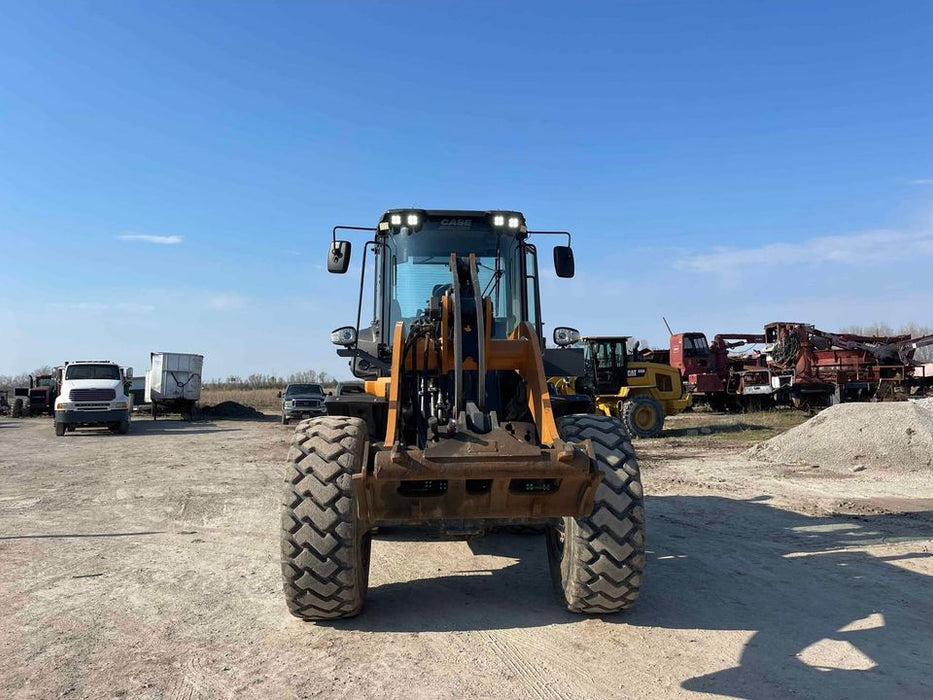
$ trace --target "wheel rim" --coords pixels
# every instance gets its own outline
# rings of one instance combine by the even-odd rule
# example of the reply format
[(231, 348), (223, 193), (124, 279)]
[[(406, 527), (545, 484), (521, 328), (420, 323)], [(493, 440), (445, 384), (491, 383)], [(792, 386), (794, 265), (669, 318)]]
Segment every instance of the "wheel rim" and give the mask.
[(655, 424), (655, 412), (651, 406), (641, 406), (635, 411), (634, 419), (636, 426), (641, 429), (649, 429)]

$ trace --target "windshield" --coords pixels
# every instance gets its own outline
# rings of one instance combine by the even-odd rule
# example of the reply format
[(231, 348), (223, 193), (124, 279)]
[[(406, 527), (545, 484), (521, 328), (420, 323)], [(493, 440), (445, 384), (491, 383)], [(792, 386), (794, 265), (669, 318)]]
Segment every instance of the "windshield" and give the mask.
[(365, 393), (364, 387), (356, 384), (349, 385), (345, 385), (341, 386), (338, 393), (341, 395), (357, 394), (361, 394)]
[(626, 343), (624, 339), (620, 339), (611, 341), (607, 340), (585, 344), (585, 358), (593, 362), (598, 369), (606, 369), (622, 365), (624, 361), (626, 353)]
[(524, 261), (519, 243), (515, 236), (486, 229), (454, 231), (445, 230), (429, 221), (418, 233), (401, 233), (388, 236), (384, 254), (384, 277), (387, 288), (388, 307), (384, 311), (389, 333), (399, 319), (409, 323), (425, 311), (432, 297), (441, 298), (452, 286), (450, 255), (466, 256), (473, 252), (477, 259), (478, 282), (484, 296), (490, 297), (493, 307), (492, 337), (506, 338), (523, 318), (521, 300)]
[(700, 335), (698, 336), (685, 336), (683, 341), (684, 353), (685, 357), (704, 357), (710, 355), (709, 347), (705, 336)]
[(65, 373), (65, 380), (72, 380), (95, 379), (112, 380), (120, 380), (120, 371), (118, 366), (109, 364), (83, 364), (81, 365), (71, 365), (66, 368)]
[(54, 381), (52, 377), (42, 377), (38, 378), (36, 384), (41, 387), (50, 387), (54, 385)]
[(320, 384), (292, 384), (287, 387), (286, 391), (286, 395), (313, 394), (323, 394), (323, 390)]

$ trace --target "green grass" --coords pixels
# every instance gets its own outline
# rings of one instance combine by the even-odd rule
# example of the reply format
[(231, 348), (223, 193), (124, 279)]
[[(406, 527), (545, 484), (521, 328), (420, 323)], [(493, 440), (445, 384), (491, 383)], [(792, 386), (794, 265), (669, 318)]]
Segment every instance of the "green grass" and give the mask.
[[(665, 425), (665, 430), (660, 439), (700, 441), (712, 444), (731, 445), (752, 444), (763, 441), (782, 433), (806, 421), (809, 417), (805, 413), (794, 410), (776, 410), (742, 414), (717, 414), (701, 412), (692, 412), (669, 418)], [(690, 434), (704, 428), (709, 429), (709, 434)]]

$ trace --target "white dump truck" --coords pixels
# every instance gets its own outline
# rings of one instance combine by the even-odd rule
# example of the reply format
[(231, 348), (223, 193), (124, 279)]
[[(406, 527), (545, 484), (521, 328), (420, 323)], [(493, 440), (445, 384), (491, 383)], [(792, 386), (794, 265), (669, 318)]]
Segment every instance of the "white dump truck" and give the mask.
[(59, 383), (59, 396), (55, 399), (54, 412), (55, 435), (59, 436), (83, 426), (106, 427), (115, 433), (125, 434), (129, 431), (131, 402), (126, 390), (127, 379), (132, 377), (132, 368), (121, 369), (120, 365), (108, 360), (84, 360), (68, 362), (58, 369)]
[(145, 401), (150, 404), (152, 417), (156, 419), (158, 415), (170, 412), (180, 413), (188, 420), (192, 419), (195, 406), (200, 398), (203, 356), (198, 354), (159, 352), (152, 352), (150, 369), (146, 372), (145, 393)]

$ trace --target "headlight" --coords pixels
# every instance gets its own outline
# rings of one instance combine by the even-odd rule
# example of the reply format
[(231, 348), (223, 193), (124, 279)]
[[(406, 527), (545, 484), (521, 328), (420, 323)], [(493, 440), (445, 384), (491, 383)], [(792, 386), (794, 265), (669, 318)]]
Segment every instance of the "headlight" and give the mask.
[(334, 330), (331, 334), (331, 342), (334, 344), (344, 346), (350, 346), (355, 344), (357, 340), (357, 332), (355, 328), (351, 326), (346, 326)]
[(125, 409), (128, 407), (128, 403), (124, 401), (117, 401), (112, 404), (112, 408), (115, 409)]
[(580, 339), (580, 333), (575, 329), (567, 327), (558, 327), (554, 329), (553, 338), (555, 345), (562, 347), (566, 347), (576, 342)]
[(60, 402), (56, 404), (56, 410), (72, 410), (75, 406), (71, 403), (64, 402)]

